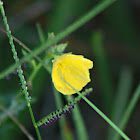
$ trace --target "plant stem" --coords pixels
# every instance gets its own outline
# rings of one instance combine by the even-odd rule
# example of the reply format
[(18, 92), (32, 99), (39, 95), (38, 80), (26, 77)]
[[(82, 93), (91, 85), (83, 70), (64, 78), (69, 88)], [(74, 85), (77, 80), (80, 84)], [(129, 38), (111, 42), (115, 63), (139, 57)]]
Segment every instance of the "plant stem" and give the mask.
[[(133, 95), (133, 97), (132, 97), (126, 110), (121, 121), (119, 125), (122, 130), (124, 130), (129, 119), (133, 110), (134, 110), (134, 106), (135, 107), (137, 103), (140, 98), (140, 82), (136, 90)], [(116, 134), (116, 136), (115, 134), (113, 139), (115, 140), (119, 140), (120, 136)]]
[(97, 64), (97, 69), (99, 77), (98, 80), (99, 78), (100, 86), (101, 86), (100, 90), (103, 94), (102, 93), (103, 97), (102, 98), (104, 106), (103, 105), (105, 113), (105, 114), (109, 115), (111, 114), (112, 106), (109, 105), (112, 104), (113, 95), (113, 91), (114, 87), (111, 73), (109, 65), (109, 63), (106, 52), (105, 48), (103, 43), (104, 39), (103, 33), (100, 31), (94, 31), (92, 35), (92, 41), (91, 39), (92, 44), (92, 48), (96, 64)]
[(34, 69), (30, 76), (28, 80), (30, 82), (32, 82), (37, 73), (40, 69), (42, 66), (42, 64), (40, 62)]
[[(15, 37), (12, 35), (11, 35), (15, 42), (16, 42), (24, 49), (29, 53), (33, 52), (32, 51), (32, 50), (19, 40)], [(36, 61), (37, 59), (39, 63), (40, 62), (45, 69), (48, 70), (47, 66), (46, 66), (40, 57), (36, 56), (35, 55)], [(4, 29), (0, 27), (0, 30), (7, 35), (7, 33)]]
[(101, 111), (90, 101), (78, 91), (66, 81), (63, 79), (74, 91), (75, 89), (75, 92), (85, 100), (98, 114), (111, 126), (126, 140), (130, 140), (130, 138), (128, 138), (128, 137), (124, 132), (120, 130), (120, 128), (115, 125), (105, 114)]
[[(132, 71), (130, 67), (123, 67), (120, 72), (119, 78), (118, 85), (116, 92), (116, 95), (113, 101), (112, 106), (112, 110), (111, 119), (115, 124), (119, 126), (122, 131), (123, 131), (125, 130), (121, 128), (123, 127), (120, 127), (119, 123), (122, 119), (124, 113), (126, 109), (127, 104), (129, 100), (130, 95), (132, 87), (133, 80), (133, 76)], [(117, 132), (116, 134), (115, 131), (111, 128), (109, 126), (107, 133), (107, 140), (111, 140), (111, 139), (115, 140), (114, 137), (115, 135), (119, 135), (120, 136)]]
[(43, 31), (40, 24), (38, 22), (36, 25), (38, 33), (40, 39), (40, 43), (43, 45), (45, 43), (45, 39)]
[(36, 131), (38, 138), (38, 140), (41, 140), (41, 138), (39, 130), (37, 125), (36, 124), (36, 123), (33, 113), (30, 103), (28, 106), (31, 118)]
[[(24, 93), (27, 104), (27, 106), (28, 106), (32, 121), (34, 125), (38, 138), (38, 140), (41, 140), (41, 137), (37, 126), (35, 120), (32, 110), (30, 103), (30, 99), (27, 85), (24, 75), (23, 71), (21, 67), (21, 65), (18, 65), (17, 70), (20, 81), (22, 85), (21, 84)], [(13, 40), (11, 33), (10, 28), (8, 24), (7, 19), (5, 15), (4, 6), (3, 8), (3, 3), (4, 2), (0, 1), (0, 7), (1, 13), (3, 17), (3, 21), (6, 27), (7, 35), (9, 39), (9, 42), (11, 46), (12, 54), (13, 52), (13, 57), (15, 61), (15, 63), (18, 63), (19, 61), (19, 60), (15, 46)]]
[(108, 7), (114, 2), (116, 1), (114, 0), (103, 0), (105, 1), (101, 1), (97, 6), (92, 9), (84, 16), (72, 24), (68, 27), (62, 32), (58, 34), (55, 38), (51, 40), (47, 40), (44, 44), (38, 47), (29, 54), (23, 57), (20, 61), (15, 64), (14, 64), (2, 72), (0, 74), (0, 79), (4, 78), (4, 77), (10, 73), (16, 68), (24, 62), (27, 61), (29, 61), (31, 58), (36, 56), (43, 52), (47, 48), (55, 42), (58, 42), (59, 41), (70, 34), (71, 33), (83, 25), (98, 14)]

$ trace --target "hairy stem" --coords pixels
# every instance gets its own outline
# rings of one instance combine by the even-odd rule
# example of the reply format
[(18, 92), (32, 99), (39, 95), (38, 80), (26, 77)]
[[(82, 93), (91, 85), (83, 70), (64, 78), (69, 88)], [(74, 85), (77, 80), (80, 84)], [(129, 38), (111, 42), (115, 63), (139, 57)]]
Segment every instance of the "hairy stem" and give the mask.
[[(41, 137), (37, 126), (35, 120), (32, 110), (30, 103), (30, 99), (27, 85), (23, 72), (22, 67), (21, 69), (21, 65), (20, 64), (17, 68), (18, 75), (20, 79), (21, 85), (22, 83), (22, 88), (25, 95), (26, 103), (27, 101), (27, 106), (28, 106), (32, 121), (34, 126), (39, 140), (41, 140)], [(3, 7), (3, 3), (4, 2), (0, 1), (0, 9), (3, 17), (3, 21), (6, 27), (7, 35), (9, 39), (9, 42), (11, 46), (12, 54), (13, 52), (13, 57), (16, 63), (20, 61), (19, 60), (16, 50), (13, 40), (12, 35), (11, 37), (11, 32), (8, 24), (7, 19), (5, 15), (5, 12)]]

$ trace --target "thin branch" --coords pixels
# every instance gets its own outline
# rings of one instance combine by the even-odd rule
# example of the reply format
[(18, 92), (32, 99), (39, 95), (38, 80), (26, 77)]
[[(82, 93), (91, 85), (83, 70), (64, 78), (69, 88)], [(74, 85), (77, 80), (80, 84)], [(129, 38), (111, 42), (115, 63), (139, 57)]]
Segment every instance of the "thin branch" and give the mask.
[(11, 119), (11, 121), (12, 119), (15, 123), (21, 130), (29, 139), (30, 140), (35, 140), (33, 137), (21, 123), (11, 114), (9, 113), (7, 109), (0, 104), (0, 109), (8, 115)]
[[(21, 46), (28, 52), (31, 53), (33, 51), (30, 49), (23, 43), (15, 37), (12, 35), (11, 35), (15, 42), (16, 42)], [(43, 67), (47, 70), (47, 68), (43, 61), (36, 55), (35, 58), (41, 63)], [(0, 30), (7, 35), (7, 33), (4, 29), (0, 27)]]

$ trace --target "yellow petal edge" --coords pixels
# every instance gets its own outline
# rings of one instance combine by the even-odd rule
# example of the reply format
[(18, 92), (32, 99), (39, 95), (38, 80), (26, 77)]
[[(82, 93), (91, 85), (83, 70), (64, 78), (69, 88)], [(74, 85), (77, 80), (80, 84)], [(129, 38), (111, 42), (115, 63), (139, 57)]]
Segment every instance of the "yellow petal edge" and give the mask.
[(52, 80), (56, 89), (60, 92), (65, 95), (69, 95), (77, 93), (64, 81), (66, 81), (76, 89), (76, 90), (81, 91), (83, 87), (85, 87), (91, 80), (90, 81), (90, 76), (89, 69), (92, 69), (93, 67), (93, 62), (90, 60), (86, 58), (85, 58), (81, 55), (76, 55), (69, 53), (59, 56), (53, 63), (52, 74)]

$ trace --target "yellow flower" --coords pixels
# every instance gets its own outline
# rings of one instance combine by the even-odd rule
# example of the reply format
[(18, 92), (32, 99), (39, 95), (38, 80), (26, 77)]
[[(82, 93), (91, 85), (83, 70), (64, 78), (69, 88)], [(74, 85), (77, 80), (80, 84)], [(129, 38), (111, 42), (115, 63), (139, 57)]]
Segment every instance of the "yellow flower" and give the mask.
[(81, 91), (83, 87), (87, 85), (87, 83), (91, 81), (90, 79), (90, 75), (89, 70), (90, 69), (93, 67), (93, 62), (90, 60), (85, 58), (81, 55), (74, 55), (70, 53), (68, 53), (60, 56), (53, 62), (52, 75), (52, 80), (56, 89), (60, 92), (65, 95), (69, 95), (77, 93), (64, 81), (66, 81), (77, 90), (80, 91)]

